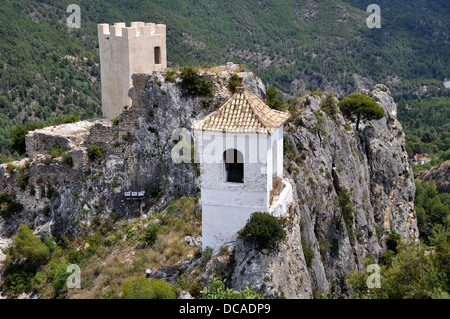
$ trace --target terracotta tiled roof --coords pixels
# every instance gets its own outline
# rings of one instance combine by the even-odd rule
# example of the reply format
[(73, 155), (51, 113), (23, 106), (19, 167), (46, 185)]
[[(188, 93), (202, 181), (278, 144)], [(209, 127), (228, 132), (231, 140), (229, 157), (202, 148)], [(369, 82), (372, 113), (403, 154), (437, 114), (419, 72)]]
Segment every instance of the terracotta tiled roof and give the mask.
[(272, 109), (265, 104), (262, 100), (242, 86), (237, 88), (235, 94), (217, 110), (206, 116), (201, 120), (195, 123), (191, 128), (195, 130), (212, 131), (242, 133), (264, 133), (271, 134), (282, 125), (290, 116), (290, 114)]

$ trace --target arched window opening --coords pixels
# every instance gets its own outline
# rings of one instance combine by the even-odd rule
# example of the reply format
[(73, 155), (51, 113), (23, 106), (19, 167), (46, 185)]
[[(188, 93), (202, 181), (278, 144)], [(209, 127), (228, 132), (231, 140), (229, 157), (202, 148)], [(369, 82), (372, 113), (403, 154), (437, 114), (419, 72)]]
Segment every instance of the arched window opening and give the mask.
[(225, 178), (226, 182), (243, 183), (244, 173), (244, 164), (243, 157), (242, 153), (235, 149), (228, 149), (223, 154), (224, 158), (225, 168)]
[(161, 52), (160, 47), (156, 47), (155, 46), (154, 51), (155, 64), (161, 64)]

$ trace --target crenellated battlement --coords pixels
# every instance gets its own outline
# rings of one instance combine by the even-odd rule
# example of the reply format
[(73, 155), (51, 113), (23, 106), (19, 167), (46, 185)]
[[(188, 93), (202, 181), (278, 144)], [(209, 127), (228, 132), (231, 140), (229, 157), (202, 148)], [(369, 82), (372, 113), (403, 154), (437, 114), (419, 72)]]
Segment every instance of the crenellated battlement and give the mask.
[(131, 27), (126, 27), (126, 24), (122, 22), (118, 23), (114, 23), (113, 25), (105, 24), (98, 24), (98, 32), (99, 36), (112, 36), (126, 38), (150, 37), (155, 36), (166, 36), (166, 25), (162, 24), (149, 23), (139, 22), (131, 22)]
[(125, 106), (131, 107), (131, 100), (127, 94), (132, 85), (131, 76), (136, 73), (143, 73), (150, 74), (155, 71), (162, 71), (167, 68), (166, 51), (166, 25), (161, 24), (138, 22), (131, 22), (131, 26), (127, 27), (125, 23), (119, 22), (112, 25), (106, 24), (98, 24), (98, 33), (101, 69), (102, 101), (102, 110), (104, 116), (111, 119), (116, 117), (121, 114)]

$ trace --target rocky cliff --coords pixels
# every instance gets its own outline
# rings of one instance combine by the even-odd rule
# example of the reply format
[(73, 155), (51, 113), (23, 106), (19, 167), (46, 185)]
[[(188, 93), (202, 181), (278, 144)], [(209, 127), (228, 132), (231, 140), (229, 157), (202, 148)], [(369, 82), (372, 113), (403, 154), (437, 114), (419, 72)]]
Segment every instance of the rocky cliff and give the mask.
[[(402, 129), (396, 118), (396, 106), (385, 87), (380, 85), (367, 92), (386, 110), (384, 119), (361, 124), (359, 132), (347, 125), (339, 112), (334, 116), (330, 116), (320, 108), (325, 95), (313, 95), (298, 99), (290, 107), (293, 119), (285, 126), (285, 174), (293, 185), (294, 200), (288, 209), (287, 239), (276, 250), (258, 251), (237, 240), (232, 259), (235, 266), (232, 277), (232, 286), (240, 290), (250, 280), (254, 287), (264, 288), (269, 296), (284, 296), (288, 298), (309, 298), (315, 295), (332, 293), (338, 296), (346, 296), (345, 276), (354, 269), (362, 269), (364, 259), (369, 257), (377, 261), (385, 248), (384, 239), (394, 230), (407, 240), (416, 240), (418, 234), (413, 203), (414, 187), (412, 172), (408, 165)], [(123, 219), (132, 219), (163, 208), (173, 199), (183, 195), (193, 196), (199, 191), (198, 165), (190, 163), (175, 164), (171, 158), (171, 151), (180, 139), (173, 131), (180, 128), (189, 129), (195, 119), (200, 119), (215, 109), (229, 98), (228, 80), (233, 70), (223, 68), (203, 73), (214, 83), (214, 97), (196, 97), (187, 94), (180, 85), (179, 73), (169, 81), (160, 72), (152, 75), (139, 74), (133, 75), (133, 86), (129, 94), (134, 104), (113, 121), (102, 119), (85, 121), (37, 130), (28, 134), (26, 140), (28, 158), (0, 167), (1, 194), (9, 194), (8, 201), (23, 204), (22, 209), (12, 212), (3, 212), (0, 218), (0, 238), (12, 238), (21, 223), (35, 227), (35, 233), (60, 237), (77, 233), (81, 225), (88, 225), (96, 219), (106, 219), (112, 213)], [(250, 72), (240, 72), (248, 89), (264, 98), (264, 84)], [(146, 191), (143, 197), (130, 199), (124, 192)], [(342, 202), (348, 199), (352, 214), (343, 214)], [(58, 149), (64, 156), (50, 155), (51, 149)]]
[[(408, 164), (404, 136), (401, 125), (396, 118), (396, 106), (386, 87), (378, 84), (375, 89), (364, 91), (384, 108), (385, 118), (364, 123), (359, 132), (355, 132), (354, 125), (348, 126), (339, 112), (331, 118), (322, 108), (325, 95), (307, 97), (293, 106), (295, 116), (285, 129), (285, 170), (295, 188), (295, 199), (290, 211), (290, 229), (286, 240), (277, 250), (258, 252), (238, 240), (236, 247), (236, 267), (233, 276), (234, 287), (239, 289), (250, 279), (257, 288), (263, 286), (273, 296), (283, 295), (288, 298), (308, 298), (312, 296), (328, 295), (342, 297), (346, 295), (345, 278), (353, 269), (364, 270), (364, 259), (377, 262), (386, 248), (384, 241), (391, 232), (395, 231), (408, 241), (417, 240), (418, 232), (414, 206), (415, 189), (412, 171)], [(344, 214), (342, 207), (346, 200), (350, 201), (348, 208)]]

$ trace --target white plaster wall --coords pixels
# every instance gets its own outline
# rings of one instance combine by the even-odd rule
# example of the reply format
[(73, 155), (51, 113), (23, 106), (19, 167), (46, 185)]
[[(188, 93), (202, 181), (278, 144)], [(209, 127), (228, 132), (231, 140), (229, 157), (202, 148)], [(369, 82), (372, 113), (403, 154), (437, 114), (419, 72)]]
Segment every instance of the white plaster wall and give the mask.
[(235, 241), (236, 233), (243, 227), (244, 227), (249, 217), (256, 210), (249, 208), (216, 206), (202, 205), (202, 248), (211, 247), (215, 251), (219, 250), (222, 245), (231, 242)]
[[(279, 127), (273, 134), (268, 137), (267, 142), (267, 171), (270, 172), (267, 176), (266, 185), (267, 183), (267, 188), (270, 192), (273, 186), (273, 175), (275, 171), (277, 177), (283, 177), (283, 126)], [(277, 167), (273, 167), (273, 159), (272, 155), (274, 142), (276, 139), (277, 143), (277, 162), (276, 160)]]
[[(269, 198), (273, 180), (272, 173), (272, 149), (273, 141), (277, 139), (278, 160), (276, 170), (278, 176), (282, 176), (283, 166), (283, 128), (281, 127), (269, 136), (265, 134), (206, 132), (194, 132), (196, 143), (197, 159), (200, 163), (201, 185), (202, 227), (203, 249), (209, 246), (216, 250), (226, 243), (235, 240), (236, 234), (245, 224), (252, 213), (258, 211), (264, 212), (269, 210)], [(244, 183), (227, 183), (225, 180), (223, 152), (230, 148), (236, 149), (244, 155)]]

